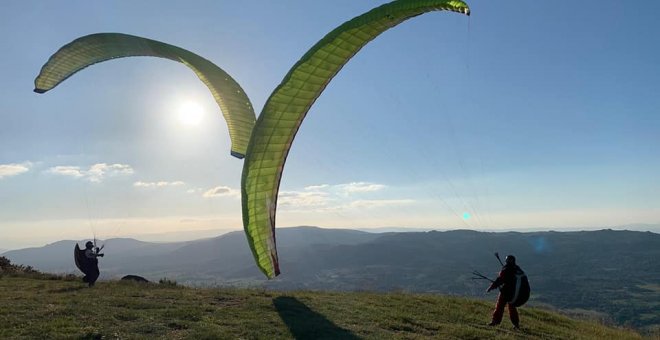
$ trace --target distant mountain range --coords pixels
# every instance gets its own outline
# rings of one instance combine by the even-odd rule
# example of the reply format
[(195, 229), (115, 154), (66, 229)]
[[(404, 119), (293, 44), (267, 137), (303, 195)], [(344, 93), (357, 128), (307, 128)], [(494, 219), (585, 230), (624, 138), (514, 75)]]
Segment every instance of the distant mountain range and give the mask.
[[(277, 279), (267, 281), (255, 265), (243, 232), (232, 232), (218, 237), (178, 243), (151, 243), (128, 239), (111, 239), (104, 242), (106, 257), (100, 260), (103, 278), (117, 278), (127, 274), (137, 274), (154, 281), (166, 277), (186, 284), (200, 286), (262, 286), (274, 289), (409, 291), (485, 297), (494, 299), (494, 295), (483, 296), (488, 282), (471, 279), (473, 269), (494, 277), (501, 267), (493, 255), (496, 250), (502, 255), (515, 254), (520, 265), (528, 274), (532, 287), (532, 303), (550, 305), (566, 310), (579, 311), (590, 310), (591, 315), (607, 319), (622, 325), (641, 327), (660, 324), (660, 233), (606, 230), (571, 232), (480, 232), (465, 230), (446, 231), (370, 233), (356, 230), (298, 227), (278, 229), (277, 237), (282, 273)], [(77, 272), (73, 262), (73, 247), (77, 241), (60, 241), (43, 247), (9, 251), (3, 254), (15, 263), (31, 265), (40, 270), (60, 273)]]

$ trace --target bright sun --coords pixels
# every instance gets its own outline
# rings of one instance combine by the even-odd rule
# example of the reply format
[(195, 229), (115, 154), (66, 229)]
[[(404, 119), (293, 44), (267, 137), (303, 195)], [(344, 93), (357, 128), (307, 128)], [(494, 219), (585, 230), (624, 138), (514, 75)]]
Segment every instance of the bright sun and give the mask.
[(203, 107), (199, 104), (195, 102), (191, 101), (187, 101), (180, 104), (178, 112), (178, 118), (180, 123), (186, 126), (198, 126), (201, 122), (204, 115), (204, 111)]

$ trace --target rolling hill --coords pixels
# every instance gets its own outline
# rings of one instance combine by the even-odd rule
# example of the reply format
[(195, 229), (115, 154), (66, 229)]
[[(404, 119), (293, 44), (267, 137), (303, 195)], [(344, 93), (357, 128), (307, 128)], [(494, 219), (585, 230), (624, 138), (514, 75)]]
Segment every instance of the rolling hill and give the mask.
[[(243, 234), (239, 231), (218, 237), (190, 242), (158, 244), (125, 239), (107, 241), (106, 257), (100, 261), (104, 278), (117, 278), (127, 274), (138, 274), (154, 280), (165, 277), (193, 286), (219, 286), (262, 287), (281, 290), (367, 291), (388, 292), (397, 291), (446, 294), (491, 299), (495, 297), (483, 293), (486, 282), (471, 280), (471, 271), (476, 270), (490, 276), (495, 276), (500, 267), (492, 252), (515, 254), (528, 275), (532, 286), (531, 304), (551, 306), (572, 314), (641, 329), (659, 328), (660, 322), (660, 267), (656, 260), (660, 255), (660, 235), (648, 232), (619, 231), (607, 230), (572, 232), (492, 233), (461, 230), (443, 232), (369, 233), (351, 230), (337, 230), (308, 227), (279, 229), (278, 244), (283, 275), (268, 282), (255, 266)], [(74, 241), (65, 241), (40, 248), (9, 252), (5, 255), (14, 262), (32, 265), (38, 269), (53, 272), (76, 272), (70, 256)]]

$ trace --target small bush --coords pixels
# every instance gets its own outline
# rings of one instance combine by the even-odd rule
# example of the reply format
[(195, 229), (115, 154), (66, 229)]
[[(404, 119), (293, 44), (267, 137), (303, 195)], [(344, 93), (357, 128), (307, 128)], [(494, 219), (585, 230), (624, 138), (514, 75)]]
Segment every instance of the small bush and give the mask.
[(40, 272), (30, 266), (12, 264), (10, 260), (4, 256), (0, 258), (0, 271), (4, 274), (35, 274)]
[(178, 286), (176, 281), (165, 278), (163, 278), (159, 280), (159, 284), (162, 285), (167, 286), (174, 287)]
[(0, 259), (0, 275), (15, 276), (31, 278), (37, 279), (54, 280), (63, 280), (70, 281), (79, 279), (75, 275), (71, 274), (61, 275), (46, 273), (41, 272), (35, 269), (31, 266), (12, 264), (8, 258), (2, 256)]
[(12, 266), (10, 260), (3, 256), (0, 256), (0, 272), (7, 272)]

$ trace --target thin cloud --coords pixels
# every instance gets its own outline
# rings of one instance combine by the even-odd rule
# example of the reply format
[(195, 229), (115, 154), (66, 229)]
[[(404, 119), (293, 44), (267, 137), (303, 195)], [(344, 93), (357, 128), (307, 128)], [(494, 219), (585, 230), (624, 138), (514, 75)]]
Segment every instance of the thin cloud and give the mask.
[[(366, 182), (349, 182), (351, 183), (333, 185), (325, 184), (309, 186), (299, 191), (281, 191), (278, 196), (278, 205), (282, 208), (288, 211), (309, 212), (336, 212), (357, 209), (367, 209), (398, 206), (410, 204), (414, 203), (414, 200), (404, 199), (379, 199), (373, 195), (379, 196), (384, 195), (380, 191), (387, 188), (385, 184), (381, 184)], [(369, 195), (371, 199), (364, 199), (364, 195)]]
[(314, 191), (323, 190), (331, 187), (330, 185), (326, 184), (322, 184), (320, 185), (308, 186), (303, 189), (306, 191)]
[(328, 184), (324, 184), (308, 186), (304, 188), (304, 192), (329, 192), (347, 195), (363, 193), (380, 191), (388, 187), (386, 185), (368, 182), (351, 182), (349, 183), (332, 185)]
[(77, 178), (82, 178), (91, 182), (101, 182), (108, 177), (123, 176), (132, 175), (134, 172), (133, 168), (129, 165), (125, 164), (117, 164), (97, 163), (85, 170), (78, 166), (58, 166), (52, 167), (46, 172), (58, 175)]
[(134, 188), (135, 187), (144, 188), (157, 188), (170, 187), (181, 186), (185, 184), (183, 181), (172, 181), (170, 182), (166, 181), (148, 182), (138, 181), (133, 183)]
[(282, 207), (310, 208), (315, 207), (323, 207), (327, 205), (331, 202), (330, 194), (328, 193), (317, 191), (284, 191), (279, 193), (278, 198), (278, 205)]
[(382, 184), (371, 183), (367, 182), (352, 182), (352, 183), (337, 185), (337, 188), (346, 194), (361, 193), (368, 192), (372, 192), (379, 191), (387, 187)]
[(212, 188), (203, 193), (202, 197), (206, 198), (227, 197), (239, 197), (241, 193), (237, 190), (226, 186), (218, 186), (213, 188)]
[(374, 208), (379, 208), (396, 206), (409, 205), (415, 203), (415, 200), (409, 199), (385, 199), (383, 200), (359, 200), (351, 202), (348, 206), (351, 208), (367, 209)]
[(80, 167), (76, 166), (57, 166), (51, 168), (47, 170), (47, 172), (58, 175), (73, 177), (82, 177), (84, 176), (83, 171), (81, 171)]
[(0, 180), (6, 177), (10, 177), (22, 174), (29, 171), (31, 167), (31, 162), (25, 162), (20, 164), (16, 163), (4, 164), (0, 164)]

